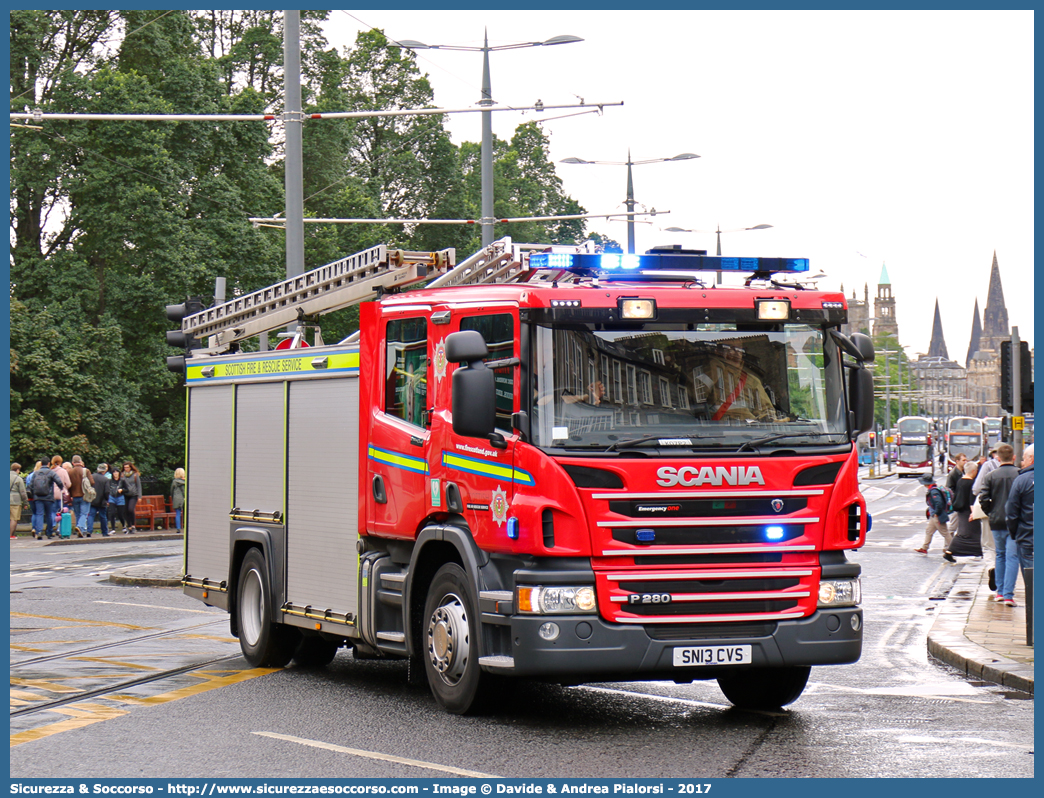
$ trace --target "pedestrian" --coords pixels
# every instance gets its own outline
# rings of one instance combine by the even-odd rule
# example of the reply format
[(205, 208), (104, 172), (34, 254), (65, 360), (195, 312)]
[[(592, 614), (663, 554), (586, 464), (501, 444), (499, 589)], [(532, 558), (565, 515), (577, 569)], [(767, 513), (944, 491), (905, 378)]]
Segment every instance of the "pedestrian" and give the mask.
[(130, 533), (136, 533), (136, 505), (142, 493), (140, 473), (135, 465), (130, 462), (124, 462), (121, 480), (124, 485), (124, 495), (126, 500), (125, 515), (130, 525)]
[(35, 505), (35, 501), (32, 486), (32, 482), (35, 475), (43, 465), (42, 460), (37, 460), (32, 471), (27, 475), (25, 480), (27, 493), (29, 500), (31, 527), (31, 531), (34, 537), (34, 539), (37, 531), (35, 522), (37, 511)]
[(52, 509), (55, 523), (60, 525), (61, 515), (64, 509), (65, 503), (71, 483), (71, 479), (67, 469), (63, 467), (64, 459), (60, 456), (56, 455), (51, 458), (50, 465), (51, 470), (58, 476), (61, 482), (61, 489), (55, 486), (53, 499), (54, 505)]
[[(1024, 450), (1021, 469), (1012, 484), (1006, 504), (1006, 517), (1007, 529), (1015, 540), (1017, 549), (1017, 555), (1025, 581), (1027, 569), (1033, 568), (1033, 538), (1034, 464), (1033, 444)], [(1015, 606), (1014, 600), (1005, 599), (1004, 603), (1009, 606)]]
[(916, 553), (927, 554), (934, 534), (938, 532), (944, 540), (944, 548), (948, 548), (952, 539), (952, 534), (947, 527), (948, 516), (945, 499), (942, 492), (936, 484), (932, 475), (925, 474), (920, 477), (920, 483), (926, 487), (926, 515), (927, 521), (924, 541), (921, 547), (915, 550)]
[[(979, 494), (980, 507), (988, 514), (996, 554), (994, 566), (995, 590), (994, 600), (999, 602), (1014, 601), (1014, 589), (1018, 572), (1018, 559), (1015, 539), (1008, 533), (1005, 508), (1012, 484), (1018, 475), (1018, 470), (1014, 465), (1014, 449), (1010, 444), (1002, 443), (997, 448), (998, 466), (990, 472), (982, 482)], [(978, 484), (981, 475), (975, 479)]]
[(117, 466), (113, 465), (108, 473), (107, 490), (109, 528), (114, 534), (117, 520), (122, 524), (124, 534), (128, 534), (128, 526), (125, 513), (126, 500), (123, 494), (123, 486), (120, 472)]
[(95, 494), (95, 499), (90, 503), (86, 523), (86, 537), (91, 537), (96, 518), (100, 525), (100, 532), (103, 537), (109, 536), (107, 520), (108, 486), (110, 481), (108, 477), (108, 466), (105, 462), (98, 465), (96, 473), (88, 476), (94, 486)]
[[(966, 455), (962, 454), (957, 454), (954, 459), (955, 465), (947, 477), (945, 486), (950, 492), (952, 498), (955, 494), (957, 483), (963, 476), (964, 471), (964, 466), (967, 461)], [(956, 513), (951, 513), (947, 525), (948, 530), (952, 533), (956, 532), (958, 523), (958, 517)]]
[[(978, 498), (981, 492), (982, 486), (987, 475), (999, 467), (997, 448), (992, 448), (989, 453), (989, 458), (980, 467), (972, 487), (973, 497)], [(982, 531), (982, 547), (984, 551), (994, 551), (995, 544), (991, 529), (991, 525), (988, 519), (980, 519)]]
[(174, 511), (176, 528), (177, 532), (181, 533), (182, 510), (185, 504), (185, 496), (186, 474), (185, 469), (180, 467), (175, 470), (173, 480), (171, 486), (171, 506)]
[(16, 531), (18, 521), (20, 520), (22, 511), (28, 504), (28, 495), (20, 474), (21, 470), (21, 465), (14, 461), (11, 465), (11, 481), (10, 485), (11, 499), (11, 530), (10, 534), (12, 540), (17, 538)]
[(74, 455), (72, 459), (72, 466), (70, 474), (71, 484), (69, 491), (73, 516), (74, 531), (77, 537), (83, 537), (85, 531), (89, 531), (86, 525), (90, 504), (84, 496), (83, 481), (91, 478), (90, 472), (83, 464), (82, 456)]
[[(58, 474), (50, 467), (49, 462), (46, 458), (41, 458), (39, 469), (34, 472), (32, 479), (32, 494), (34, 499), (33, 528), (35, 539), (43, 539), (45, 533), (47, 538), (53, 537), (54, 531), (54, 497), (57, 492), (60, 501), (61, 492), (64, 488), (64, 484)], [(64, 473), (64, 469), (57, 466), (59, 470)]]
[(971, 509), (973, 501), (972, 488), (979, 466), (975, 460), (965, 462), (963, 477), (957, 481), (953, 501), (953, 509), (958, 518), (958, 531), (944, 551), (943, 558), (949, 562), (955, 562), (955, 556), (982, 556), (980, 520), (971, 518)]

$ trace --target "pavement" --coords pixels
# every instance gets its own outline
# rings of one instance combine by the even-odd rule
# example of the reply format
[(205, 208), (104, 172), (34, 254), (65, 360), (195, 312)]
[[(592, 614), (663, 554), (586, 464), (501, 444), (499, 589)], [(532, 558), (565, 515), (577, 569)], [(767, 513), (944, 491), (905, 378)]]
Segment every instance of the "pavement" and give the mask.
[[(971, 677), (1032, 694), (1034, 678), (1034, 648), (1027, 643), (1025, 586), (1021, 572), (1016, 583), (1014, 608), (992, 601), (988, 581), (989, 556), (981, 560), (962, 560), (958, 565), (960, 572), (948, 593), (937, 605), (935, 620), (928, 634), (927, 649), (931, 656), (962, 671)], [(31, 547), (114, 544), (129, 541), (182, 540), (182, 534), (172, 531), (141, 531), (132, 535), (114, 534), (103, 538), (97, 533), (89, 538), (34, 540), (27, 527), (19, 527), (18, 540), (12, 540), (13, 547)], [(183, 567), (181, 563), (158, 562), (130, 566), (109, 576), (109, 582), (123, 585), (161, 587), (180, 587)]]

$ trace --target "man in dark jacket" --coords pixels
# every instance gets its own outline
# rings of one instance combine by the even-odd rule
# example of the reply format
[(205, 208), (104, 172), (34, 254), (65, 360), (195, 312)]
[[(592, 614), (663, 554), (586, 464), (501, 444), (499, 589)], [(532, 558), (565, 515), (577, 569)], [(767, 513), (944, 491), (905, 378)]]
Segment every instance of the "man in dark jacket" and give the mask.
[(92, 481), (96, 495), (94, 501), (90, 505), (87, 515), (86, 528), (86, 537), (91, 537), (96, 517), (100, 524), (100, 532), (103, 537), (109, 536), (107, 517), (107, 504), (108, 500), (107, 489), (109, 480), (107, 476), (108, 466), (105, 462), (98, 465), (96, 473), (89, 477)]
[[(948, 475), (945, 483), (946, 487), (950, 492), (951, 496), (955, 496), (958, 481), (963, 477), (965, 464), (967, 463), (967, 457), (963, 454), (957, 454), (954, 459), (955, 461), (955, 466)], [(948, 517), (947, 528), (950, 534), (957, 530), (958, 516), (955, 511)]]
[(1010, 444), (1002, 443), (997, 448), (998, 465), (986, 475), (981, 484), (979, 495), (980, 506), (988, 513), (990, 527), (995, 546), (996, 557), (995, 561), (996, 601), (1011, 602), (1010, 606), (1014, 605), (1013, 593), (1018, 571), (1017, 545), (1007, 529), (1006, 506), (1011, 486), (1018, 474), (1018, 469), (1013, 465), (1014, 449)]
[(41, 458), (43, 465), (34, 474), (32, 478), (33, 510), (33, 534), (35, 539), (42, 539), (46, 530), (47, 539), (54, 536), (54, 508), (53, 489), (56, 485), (60, 492), (64, 489), (64, 484), (58, 475), (47, 465), (49, 459)]
[(1025, 569), (1033, 567), (1033, 511), (1034, 495), (1033, 444), (1025, 449), (1022, 462), (1022, 468), (1012, 484), (1006, 504), (1006, 515), (1007, 529), (1016, 542), (1018, 558), (1025, 576)]

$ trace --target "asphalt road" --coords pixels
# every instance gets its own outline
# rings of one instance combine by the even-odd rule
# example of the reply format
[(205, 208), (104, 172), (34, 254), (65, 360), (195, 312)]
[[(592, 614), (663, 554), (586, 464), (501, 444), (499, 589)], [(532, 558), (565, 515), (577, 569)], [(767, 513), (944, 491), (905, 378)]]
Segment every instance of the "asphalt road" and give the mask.
[(11, 775), (17, 777), (166, 777), (172, 778), (343, 777), (455, 778), (464, 775), (552, 778), (657, 777), (717, 778), (806, 777), (1033, 777), (1033, 700), (992, 685), (975, 682), (928, 658), (925, 641), (934, 613), (960, 568), (912, 553), (923, 530), (922, 489), (915, 481), (890, 478), (863, 485), (875, 521), (867, 546), (853, 555), (863, 566), (865, 637), (863, 658), (855, 665), (814, 668), (806, 693), (784, 712), (751, 712), (732, 709), (714, 682), (642, 682), (565, 687), (529, 682), (508, 682), (497, 713), (481, 717), (452, 717), (438, 709), (425, 687), (409, 686), (402, 662), (355, 661), (344, 649), (326, 669), (250, 669), (228, 632), (226, 616), (171, 589), (117, 586), (104, 581), (110, 571), (157, 556), (179, 557), (181, 544), (124, 541), (103, 546), (42, 547), (11, 552)]

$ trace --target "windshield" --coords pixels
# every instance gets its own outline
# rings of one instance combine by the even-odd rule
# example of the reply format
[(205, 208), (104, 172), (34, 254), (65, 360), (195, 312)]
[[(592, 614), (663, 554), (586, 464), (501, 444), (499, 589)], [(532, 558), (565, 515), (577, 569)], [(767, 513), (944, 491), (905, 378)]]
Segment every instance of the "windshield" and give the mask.
[(982, 447), (981, 435), (977, 434), (951, 434), (949, 444), (949, 456), (954, 459), (958, 454), (963, 454), (970, 459), (976, 458), (980, 455)]
[(929, 431), (929, 423), (927, 419), (905, 419), (898, 422), (898, 428), (901, 434), (914, 436), (921, 435), (926, 435)]
[(837, 349), (821, 328), (791, 323), (771, 331), (741, 331), (724, 324), (690, 324), (658, 329), (598, 330), (535, 326), (532, 417), (533, 444), (544, 447), (621, 449), (637, 446), (685, 446), (733, 448), (817, 446), (848, 443)]

